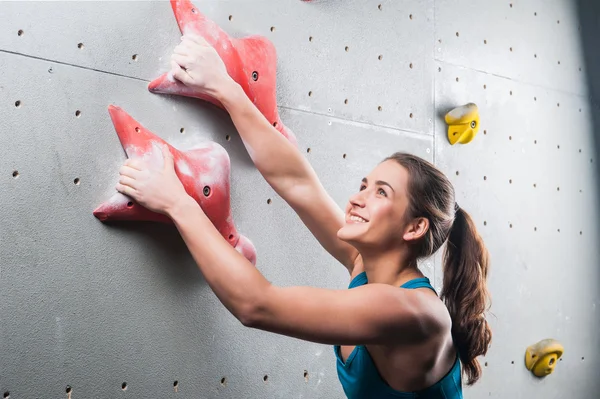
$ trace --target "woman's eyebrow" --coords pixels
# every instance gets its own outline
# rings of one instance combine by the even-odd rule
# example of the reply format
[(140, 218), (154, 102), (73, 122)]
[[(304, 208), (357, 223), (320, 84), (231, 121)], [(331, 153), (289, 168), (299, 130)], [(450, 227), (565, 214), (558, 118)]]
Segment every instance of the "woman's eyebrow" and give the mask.
[[(374, 182), (376, 183), (374, 184), (379, 185), (383, 185), (388, 186), (394, 193), (395, 191), (392, 186), (388, 183), (384, 181), (380, 180), (378, 180)], [(363, 184), (364, 183), (368, 183), (368, 181), (366, 177), (362, 179)]]

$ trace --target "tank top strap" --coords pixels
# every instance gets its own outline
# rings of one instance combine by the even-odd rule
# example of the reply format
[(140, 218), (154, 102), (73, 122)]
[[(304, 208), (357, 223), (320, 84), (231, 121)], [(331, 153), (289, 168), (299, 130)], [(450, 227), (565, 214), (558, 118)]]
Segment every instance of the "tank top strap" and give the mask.
[[(423, 277), (410, 280), (400, 286), (400, 288), (410, 289), (427, 288), (433, 290), (437, 296), (437, 292), (430, 283), (430, 281), (427, 277)], [(364, 271), (354, 277), (351, 281), (348, 288), (353, 288), (358, 287), (364, 285), (368, 283), (368, 279), (365, 271)]]
[(367, 276), (365, 271), (364, 271), (354, 277), (350, 283), (348, 288), (350, 289), (353, 288), (367, 284), (368, 282)]
[(437, 292), (434, 288), (430, 283), (430, 280), (426, 277), (421, 277), (423, 278), (418, 278), (410, 280), (403, 284), (402, 284), (400, 288), (411, 289), (424, 288), (428, 288), (435, 292), (437, 296)]

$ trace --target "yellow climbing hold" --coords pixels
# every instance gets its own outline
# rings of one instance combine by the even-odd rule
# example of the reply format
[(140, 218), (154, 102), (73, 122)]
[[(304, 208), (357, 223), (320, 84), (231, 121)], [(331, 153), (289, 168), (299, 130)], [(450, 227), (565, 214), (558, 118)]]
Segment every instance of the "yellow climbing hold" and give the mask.
[(447, 113), (445, 116), (445, 120), (448, 125), (448, 138), (451, 145), (453, 145), (457, 143), (466, 144), (473, 140), (479, 129), (479, 115), (477, 105), (473, 103), (468, 103), (468, 104), (455, 108)]
[(545, 339), (535, 344), (528, 347), (525, 356), (525, 362), (527, 369), (531, 371), (536, 377), (543, 377), (552, 373), (559, 359), (561, 358), (565, 348), (557, 341), (553, 339)]

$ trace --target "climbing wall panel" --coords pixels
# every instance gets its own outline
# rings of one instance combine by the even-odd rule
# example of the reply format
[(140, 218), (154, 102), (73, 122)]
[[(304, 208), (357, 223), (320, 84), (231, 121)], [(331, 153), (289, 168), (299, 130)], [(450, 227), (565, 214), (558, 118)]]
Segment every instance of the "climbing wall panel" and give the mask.
[[(433, 34), (432, 19), (432, 0), (414, 2), (409, 0), (395, 1), (388, 0), (378, 3), (355, 0), (343, 3), (318, 1), (311, 3), (293, 0), (279, 1), (210, 1), (202, 3), (202, 12), (236, 38), (252, 34), (264, 35), (275, 44), (278, 53), (279, 105), (351, 120), (431, 134), (433, 125), (431, 107), (433, 91), (431, 71), (433, 63), (429, 49)], [(46, 2), (8, 3), (0, 11), (0, 17), (8, 23), (0, 40), (0, 48), (18, 53), (65, 62), (136, 78), (152, 80), (169, 67), (169, 57), (179, 40), (180, 33), (168, 2), (106, 2), (101, 4), (93, 2)], [(418, 92), (424, 95), (405, 95)]]
[[(449, 175), (457, 188), (457, 202), (471, 213), (490, 251), (491, 257), (490, 287), (492, 298), (490, 321), (494, 335), (489, 355), (481, 360), (483, 375), (481, 382), (467, 391), (468, 397), (555, 398), (569, 397), (588, 398), (599, 388), (594, 368), (600, 360), (592, 348), (600, 345), (597, 332), (600, 328), (597, 313), (599, 272), (595, 266), (600, 258), (599, 249), (597, 174), (593, 114), (598, 111), (588, 97), (584, 55), (579, 42), (577, 11), (574, 2), (559, 1), (539, 2), (436, 2), (435, 39), (435, 105), (438, 116), (459, 104), (473, 102), (478, 105), (481, 119), (478, 136), (470, 144), (449, 146), (444, 120), (437, 117), (435, 128), (436, 164)], [(525, 347), (546, 338), (558, 339), (565, 347), (565, 353), (552, 375), (543, 380), (537, 380), (523, 368)], [(441, 269), (435, 269), (440, 284)]]
[[(340, 397), (331, 347), (246, 329), (222, 307), (205, 283), (174, 228), (144, 223), (101, 224), (91, 212), (112, 193), (125, 155), (106, 109), (111, 103), (123, 107), (139, 122), (182, 151), (205, 141), (216, 141), (228, 151), (232, 162), (232, 209), (238, 230), (252, 239), (258, 250), (257, 266), (273, 283), (342, 288), (348, 283), (347, 272), (324, 252), (285, 203), (268, 186), (253, 166), (227, 115), (215, 107), (188, 99), (157, 96), (146, 92), (146, 82), (4, 52), (0, 56), (0, 69), (7, 71), (0, 80), (3, 96), (1, 145), (8, 150), (0, 160), (3, 210), (0, 282), (4, 300), (0, 309), (0, 350), (3, 354), (0, 389), (12, 398), (67, 395), (69, 387), (72, 397), (114, 396), (123, 392), (134, 397), (288, 397), (299, 394), (309, 397)], [(301, 149), (309, 158), (341, 206), (357, 188), (364, 173), (362, 163), (375, 165), (386, 153), (381, 147), (404, 149), (432, 159), (432, 137), (418, 135), (402, 136), (397, 130), (383, 129), (294, 110), (284, 110), (286, 123), (301, 135)], [(366, 137), (374, 138), (360, 147), (353, 145)]]
[[(182, 397), (223, 398), (342, 398), (331, 347), (244, 328), (213, 296), (173, 227), (143, 223), (101, 224), (91, 212), (114, 192), (118, 169), (125, 157), (106, 107), (118, 105), (159, 136), (182, 151), (209, 140), (224, 146), (231, 159), (231, 205), (236, 227), (257, 246), (257, 267), (273, 284), (346, 288), (348, 273), (324, 252), (293, 212), (257, 173), (225, 111), (192, 99), (149, 94), (146, 84), (167, 70), (169, 57), (180, 36), (169, 2), (0, 2), (0, 145), (0, 293), (0, 393), (8, 398)], [(204, 1), (196, 4), (233, 37), (263, 34), (275, 44), (278, 53), (277, 96), (282, 121), (297, 135), (300, 150), (308, 158), (336, 202), (342, 207), (371, 168), (394, 151), (409, 151), (437, 163), (454, 181), (458, 203), (471, 213), (490, 250), (493, 344), (483, 363), (482, 381), (466, 391), (465, 397), (558, 398), (591, 398), (600, 388), (592, 370), (598, 369), (598, 316), (598, 199), (593, 180), (598, 179), (592, 136), (592, 115), (600, 116), (587, 97), (586, 71), (574, 4), (567, 0), (491, 1), (415, 1), (263, 0), (259, 1)], [(524, 368), (524, 348), (548, 335), (565, 343), (566, 353), (553, 375), (536, 381)], [(476, 140), (464, 146), (449, 146), (442, 117), (447, 110), (471, 101), (480, 106), (481, 126)], [(422, 262), (422, 269), (441, 289), (442, 271), (440, 255)]]
[(580, 28), (575, 1), (560, 0), (498, 1), (471, 1), (467, 0), (449, 1), (437, 0), (435, 4), (435, 58), (441, 61), (532, 84), (583, 95), (587, 91), (584, 56), (579, 37)]

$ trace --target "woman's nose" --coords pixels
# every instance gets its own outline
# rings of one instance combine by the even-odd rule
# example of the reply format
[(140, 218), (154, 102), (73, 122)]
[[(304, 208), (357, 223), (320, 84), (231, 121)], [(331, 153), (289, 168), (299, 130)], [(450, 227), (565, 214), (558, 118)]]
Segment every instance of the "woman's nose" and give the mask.
[(350, 201), (352, 205), (360, 207), (364, 207), (365, 203), (365, 198), (366, 190), (362, 190), (358, 192), (351, 196)]

